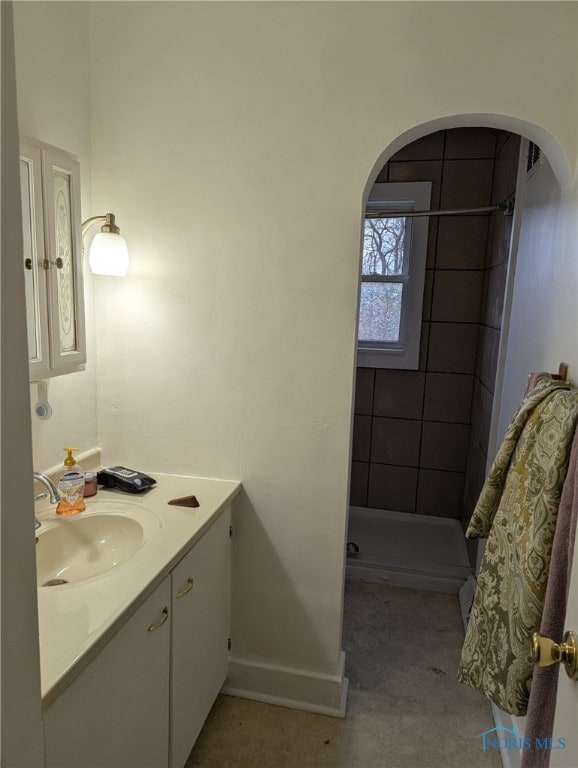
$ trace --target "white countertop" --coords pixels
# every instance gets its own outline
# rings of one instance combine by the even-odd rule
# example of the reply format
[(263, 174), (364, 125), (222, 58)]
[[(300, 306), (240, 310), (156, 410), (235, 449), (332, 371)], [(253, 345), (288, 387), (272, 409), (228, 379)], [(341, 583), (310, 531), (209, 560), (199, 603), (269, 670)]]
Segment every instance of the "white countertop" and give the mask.
[[(158, 484), (145, 494), (130, 494), (109, 490), (99, 490), (95, 497), (86, 499), (86, 511), (77, 516), (94, 513), (109, 500), (118, 509), (132, 504), (131, 513), (138, 512), (134, 504), (143, 504), (159, 518), (153, 542), (128, 560), (104, 574), (76, 584), (38, 588), (41, 676), (41, 685), (44, 709), (49, 706), (98, 652), (134, 610), (139, 606), (240, 491), (240, 482), (152, 473)], [(54, 515), (55, 505), (37, 510), (37, 517), (43, 524), (66, 524), (66, 519)], [(168, 505), (169, 500), (195, 494), (200, 506), (195, 508)]]

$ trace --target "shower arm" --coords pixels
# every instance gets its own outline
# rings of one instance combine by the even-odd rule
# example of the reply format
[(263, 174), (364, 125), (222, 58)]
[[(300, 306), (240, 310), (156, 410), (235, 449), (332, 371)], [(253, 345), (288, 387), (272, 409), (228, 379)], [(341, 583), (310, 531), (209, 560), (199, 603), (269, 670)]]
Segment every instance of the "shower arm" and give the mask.
[(438, 216), (472, 215), (477, 214), (487, 214), (501, 211), (508, 216), (512, 215), (514, 210), (514, 201), (509, 201), (499, 204), (485, 207), (443, 210), (415, 211), (410, 210), (400, 211), (382, 210), (369, 208), (366, 212), (365, 218), (398, 218), (415, 217)]

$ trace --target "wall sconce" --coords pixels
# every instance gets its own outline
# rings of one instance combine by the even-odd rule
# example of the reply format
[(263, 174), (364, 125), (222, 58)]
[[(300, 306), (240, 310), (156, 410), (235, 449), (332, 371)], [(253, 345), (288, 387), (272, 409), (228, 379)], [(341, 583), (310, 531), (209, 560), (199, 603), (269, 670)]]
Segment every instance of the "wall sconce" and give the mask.
[(91, 217), (82, 223), (82, 237), (84, 237), (92, 225), (98, 222), (104, 222), (99, 233), (95, 235), (92, 241), (89, 253), (89, 264), (93, 274), (117, 276), (125, 276), (128, 270), (128, 250), (126, 242), (115, 222), (115, 214), (109, 213), (105, 215)]

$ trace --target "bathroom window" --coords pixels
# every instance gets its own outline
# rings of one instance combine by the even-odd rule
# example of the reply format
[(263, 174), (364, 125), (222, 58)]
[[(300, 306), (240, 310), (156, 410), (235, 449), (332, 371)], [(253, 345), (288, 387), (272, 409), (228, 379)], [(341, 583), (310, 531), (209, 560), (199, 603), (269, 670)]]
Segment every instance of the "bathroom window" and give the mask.
[[(429, 217), (409, 217), (403, 215), (405, 211), (430, 209), (431, 182), (407, 183), (374, 184), (366, 206), (363, 232), (358, 333), (358, 366), (406, 369), (418, 369)], [(383, 216), (386, 211), (401, 212), (394, 218)]]

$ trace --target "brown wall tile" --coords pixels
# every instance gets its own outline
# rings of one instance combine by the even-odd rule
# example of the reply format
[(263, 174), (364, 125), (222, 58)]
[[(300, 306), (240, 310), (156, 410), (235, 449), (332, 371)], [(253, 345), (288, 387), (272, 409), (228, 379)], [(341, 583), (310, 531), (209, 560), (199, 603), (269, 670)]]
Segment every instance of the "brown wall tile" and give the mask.
[(435, 322), (441, 321), (475, 323), (479, 322), (482, 296), (483, 280), (483, 271), (437, 270), (435, 276), (431, 319)]
[(480, 494), (486, 477), (486, 470), (487, 454), (477, 439), (474, 431), (470, 429), (468, 445), (468, 459), (466, 471), (469, 482), (469, 491), (475, 504)]
[(363, 461), (368, 462), (370, 457), (371, 434), (372, 426), (372, 417), (367, 415), (355, 415), (354, 420), (352, 444), (352, 460), (357, 461)]
[(386, 369), (376, 369), (374, 407), (373, 412), (375, 416), (403, 419), (421, 419), (422, 415), (425, 375), (417, 371), (402, 371)]
[(371, 442), (371, 462), (378, 463), (417, 467), (419, 462), (421, 422), (401, 419), (395, 419), (374, 417)]
[(425, 403), (424, 408), (424, 419), (431, 421), (442, 421), (469, 424), (473, 385), (473, 376), (469, 375), (437, 373), (428, 373), (426, 379)]
[(369, 469), (369, 464), (364, 462), (357, 462), (353, 461), (351, 466), (350, 487), (350, 504), (354, 506), (359, 506), (366, 507), (368, 504), (368, 491)]
[(501, 264), (488, 270), (488, 274), (485, 297), (485, 314), (483, 319), (485, 324), (495, 328), (500, 328), (501, 326), (503, 312), (505, 288), (507, 273), (507, 264)]
[(469, 425), (453, 424), (438, 422), (425, 422), (423, 425), (420, 465), (421, 468), (436, 469), (452, 471), (465, 471), (466, 467), (469, 432)]
[(436, 372), (461, 373), (473, 373), (475, 368), (478, 329), (476, 324), (431, 323), (429, 347), (428, 370)]
[(407, 145), (397, 152), (391, 159), (393, 161), (414, 161), (443, 159), (445, 131), (439, 131), (427, 135)]
[(462, 510), (464, 481), (464, 473), (452, 472), (446, 472), (435, 470), (421, 469), (419, 475), (419, 479), (416, 512), (421, 514), (460, 519)]
[(497, 133), (495, 129), (474, 127), (472, 128), (458, 128), (447, 131), (446, 143), (444, 157), (446, 159), (483, 158), (494, 158), (496, 149), (496, 145)]
[(375, 374), (375, 369), (369, 368), (360, 368), (356, 369), (356, 379), (355, 402), (354, 413), (361, 414), (371, 415), (373, 411), (373, 394)]
[(471, 427), (474, 433), (475, 438), (486, 453), (488, 449), (488, 441), (490, 428), (493, 403), (493, 398), (492, 393), (475, 377), (473, 391), (472, 406)]
[(407, 512), (415, 512), (418, 470), (406, 467), (389, 466), (380, 464), (370, 464), (369, 481), (368, 506), (372, 508), (384, 509)]
[(497, 146), (497, 157), (501, 158), (506, 156), (518, 159), (519, 156), (521, 139), (520, 135), (513, 133), (509, 133), (506, 141)]
[(475, 437), (473, 430), (470, 430), (470, 437), (468, 451), (468, 462), (466, 470), (466, 480), (464, 494), (464, 507), (462, 518), (464, 529), (466, 529), (476, 505), (484, 483), (486, 475), (486, 465), (487, 455)]
[(485, 265), (488, 229), (488, 216), (450, 216), (441, 218), (439, 222), (436, 264), (436, 269), (483, 269)]
[(449, 160), (444, 163), (442, 189), (440, 207), (444, 209), (484, 207), (490, 205), (494, 160), (475, 159), (473, 160)]
[(437, 216), (430, 219), (428, 230), (428, 239), (427, 250), (426, 265), (427, 269), (435, 269), (437, 238), (438, 227), (439, 225)]
[(386, 163), (380, 171), (377, 176), (374, 183), (387, 183), (389, 175), (389, 163)]
[(478, 364), (476, 374), (485, 387), (492, 393), (494, 392), (495, 381), (500, 338), (500, 330), (486, 326), (481, 326), (478, 347)]
[(492, 204), (500, 204), (509, 198), (515, 193), (518, 164), (518, 158), (503, 157), (496, 160), (494, 180), (491, 199)]
[(429, 340), (430, 334), (430, 323), (427, 322), (422, 323), (420, 344), (419, 367), (419, 371), (425, 371), (427, 367), (428, 361)]
[(433, 160), (432, 161), (410, 162), (396, 162), (390, 161), (389, 166), (389, 182), (407, 182), (428, 181), (432, 181), (431, 200), (431, 207), (435, 209), (439, 207), (442, 173), (442, 160)]
[(434, 269), (427, 269), (425, 275), (422, 314), (422, 319), (429, 322), (431, 315), (433, 293)]
[(505, 144), (513, 134), (511, 132), (503, 130), (497, 131), (496, 148), (496, 156), (501, 152)]
[(504, 214), (499, 212), (492, 215), (492, 219), (490, 239), (490, 246), (488, 249), (488, 267), (492, 267), (501, 264), (507, 263), (509, 259), (513, 216), (505, 216)]

